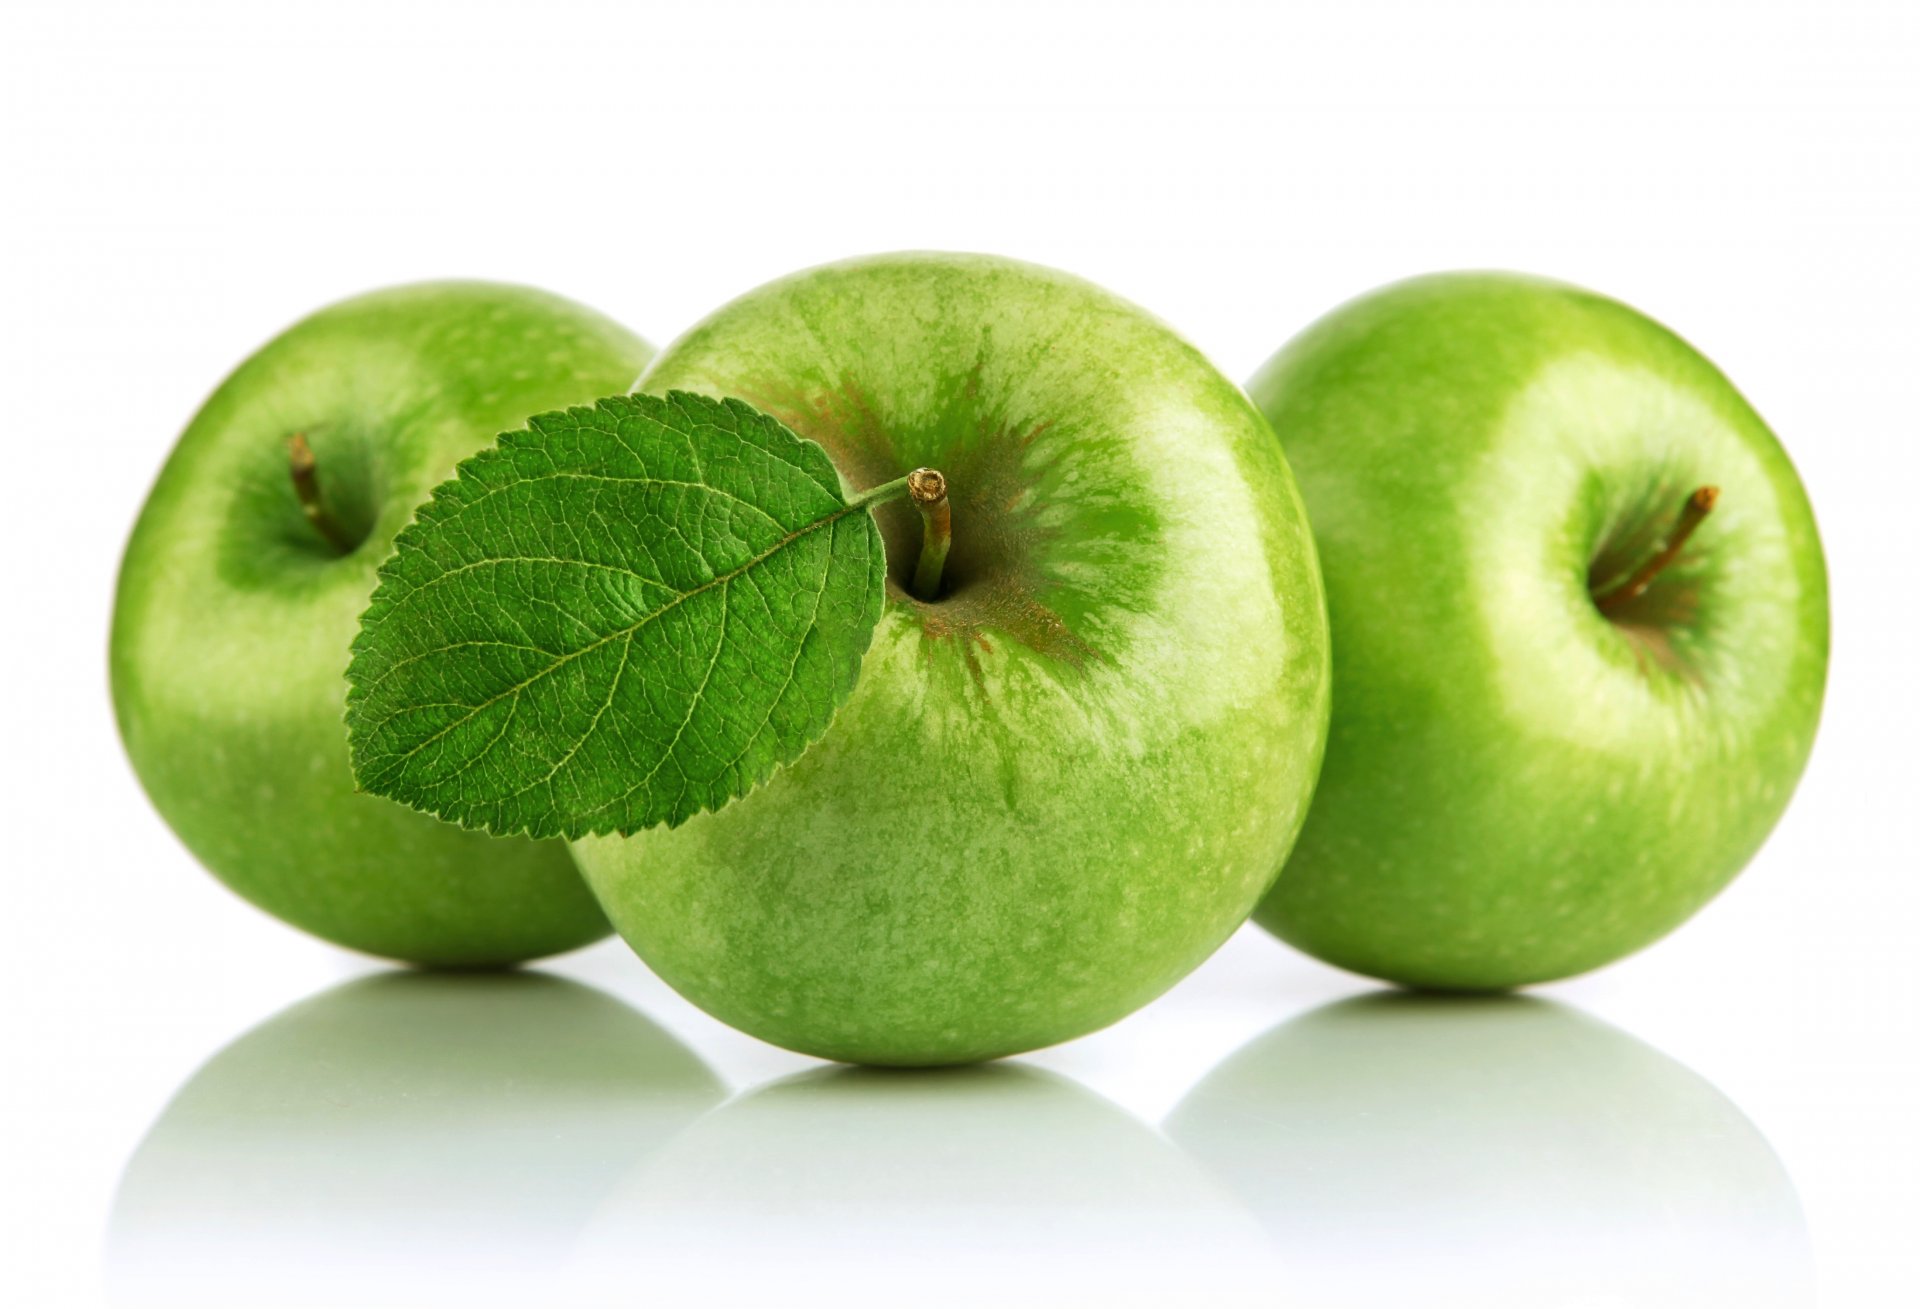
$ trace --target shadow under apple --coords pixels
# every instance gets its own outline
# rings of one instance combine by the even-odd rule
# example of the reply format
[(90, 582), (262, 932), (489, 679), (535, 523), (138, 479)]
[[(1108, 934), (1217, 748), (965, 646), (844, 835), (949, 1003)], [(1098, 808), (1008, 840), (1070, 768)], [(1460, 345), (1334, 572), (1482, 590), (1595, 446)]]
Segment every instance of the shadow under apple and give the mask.
[(1793, 1185), (1764, 1137), (1735, 1105), (1702, 1077), (1634, 1038), (1563, 1004), (1532, 998), (1372, 994), (1323, 1007), (1280, 1025), (1231, 1056), (1188, 1094), (1167, 1121), (1168, 1134), (1212, 1170), (1266, 1225), (1284, 1261), (1288, 1286), (1314, 1306), (1633, 1306), (1802, 1306), (1814, 1302), (1808, 1237)]
[(575, 1235), (627, 1170), (725, 1096), (721, 1083), (694, 1055), (650, 1020), (600, 991), (552, 976), (388, 973), (347, 983), (290, 1007), (218, 1051), (175, 1096), (126, 1166), (113, 1209), (108, 1238), (108, 1281), (117, 1301), (206, 1305), (538, 1302)]
[(1266, 1244), (1253, 1220), (1157, 1131), (1069, 1080), (1017, 1063), (942, 1070), (829, 1069), (800, 1074), (747, 1093), (701, 1120), (637, 1170), (581, 1241), (571, 1287), (583, 1293), (609, 1286), (648, 1286), (663, 1303), (888, 1305), (1269, 1303), (1272, 1285)]

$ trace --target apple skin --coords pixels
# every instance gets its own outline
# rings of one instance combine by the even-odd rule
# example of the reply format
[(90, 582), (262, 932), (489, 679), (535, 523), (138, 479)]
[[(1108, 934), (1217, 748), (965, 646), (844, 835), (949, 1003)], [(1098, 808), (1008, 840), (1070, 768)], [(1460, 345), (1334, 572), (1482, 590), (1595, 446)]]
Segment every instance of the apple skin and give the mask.
[[(1333, 311), (1276, 354), (1248, 384), (1298, 476), (1319, 543), (1333, 633), (1335, 704), (1322, 781), (1296, 850), (1256, 918), (1285, 941), (1342, 968), (1412, 986), (1467, 990), (1517, 987), (1592, 970), (1653, 942), (1697, 911), (1751, 859), (1783, 811), (1807, 760), (1820, 712), (1828, 655), (1828, 593), (1821, 545), (1803, 487), (1773, 434), (1723, 375), (1680, 338), (1625, 305), (1570, 286), (1514, 274), (1443, 274), (1392, 285)], [(1676, 560), (1640, 599), (1607, 618), (1592, 596), (1657, 548), (1691, 490), (1718, 486), (1718, 502)]]
[[(560, 843), (489, 838), (354, 790), (342, 717), (349, 649), (394, 535), (453, 466), (532, 414), (625, 391), (652, 354), (646, 343), (587, 308), (527, 287), (442, 282), (395, 288), (336, 304), (295, 325), (242, 364), (204, 404), (171, 454), (137, 522), (121, 568), (109, 650), (114, 705), (129, 758), (156, 808), (195, 855), (228, 886), (259, 907), (332, 943), (429, 966), (499, 966), (588, 944), (610, 930)], [(322, 495), (359, 546), (342, 557), (307, 523), (291, 481), (287, 439), (304, 432), (314, 453)]]
[(1090, 284), (1049, 270), (982, 255), (898, 254), (817, 268), (765, 286), (720, 309), (660, 355), (639, 387), (741, 397), (826, 447), (853, 491), (928, 464), (947, 473), (954, 529), (943, 595), (926, 605), (902, 590), (918, 556), (919, 519), (904, 502), (879, 511), (893, 580), (856, 688), (823, 738), (758, 791), (676, 828), (576, 842), (576, 860), (619, 932), (667, 982), (714, 1016), (777, 1045), (841, 1061), (924, 1066), (982, 1060), (1062, 1041), (1109, 1024), (1155, 997), (1208, 956), (1246, 916), (1280, 867), (1306, 809), (1322, 749), (1328, 693), (1323, 601), (1309, 530), (1277, 443), (1241, 391), (1159, 320)]

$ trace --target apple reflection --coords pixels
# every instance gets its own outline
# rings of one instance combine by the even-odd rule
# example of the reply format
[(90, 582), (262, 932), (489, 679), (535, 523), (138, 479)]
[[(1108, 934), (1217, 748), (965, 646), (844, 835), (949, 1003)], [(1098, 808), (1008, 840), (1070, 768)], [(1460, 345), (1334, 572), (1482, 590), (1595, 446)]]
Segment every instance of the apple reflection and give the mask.
[(107, 1268), (116, 1299), (142, 1303), (279, 1304), (540, 1302), (574, 1237), (633, 1164), (724, 1097), (721, 1083), (690, 1052), (643, 1015), (592, 988), (538, 973), (473, 976), (391, 973), (351, 982), (289, 1008), (222, 1049), (179, 1091), (127, 1165), (111, 1216)]
[(1456, 998), (1389, 994), (1338, 1002), (1281, 1025), (1237, 1052), (1190, 1092), (1167, 1122), (1169, 1134), (1220, 1177), (1266, 1224), (1285, 1263), (1288, 1294), (1314, 1306), (1528, 1306), (1800, 1306), (1814, 1302), (1808, 1239), (1794, 1189), (1766, 1140), (1730, 1101), (1701, 1077), (1634, 1038), (1562, 1004), (1530, 998)]
[(572, 1290), (648, 1286), (666, 1303), (891, 1305), (1260, 1303), (1271, 1299), (1270, 1255), (1258, 1226), (1158, 1132), (1071, 1081), (1021, 1065), (1005, 1064), (931, 1071), (831, 1069), (797, 1075), (744, 1095), (706, 1117), (640, 1168), (581, 1243)]

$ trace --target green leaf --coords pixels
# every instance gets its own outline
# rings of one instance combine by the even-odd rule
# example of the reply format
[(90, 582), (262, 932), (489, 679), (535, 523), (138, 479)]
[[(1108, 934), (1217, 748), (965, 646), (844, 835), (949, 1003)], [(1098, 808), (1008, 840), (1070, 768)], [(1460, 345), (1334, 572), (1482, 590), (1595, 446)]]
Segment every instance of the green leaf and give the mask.
[(884, 545), (865, 496), (849, 504), (826, 452), (745, 403), (674, 392), (663, 398), (634, 394), (539, 417), (460, 466), (398, 538), (362, 622), (348, 671), (347, 721), (353, 769), (361, 787), (462, 825), (502, 833), (571, 837), (676, 824), (746, 793), (820, 737), (852, 689), (884, 601)]

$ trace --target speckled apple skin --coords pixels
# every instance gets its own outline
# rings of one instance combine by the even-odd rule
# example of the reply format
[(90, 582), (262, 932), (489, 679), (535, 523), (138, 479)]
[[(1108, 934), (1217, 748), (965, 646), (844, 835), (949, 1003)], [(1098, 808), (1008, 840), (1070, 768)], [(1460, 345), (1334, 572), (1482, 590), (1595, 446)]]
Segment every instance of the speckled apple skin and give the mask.
[[(1340, 967), (1422, 988), (1501, 989), (1585, 972), (1643, 947), (1689, 918), (1747, 864), (1782, 813), (1808, 758), (1820, 712), (1828, 657), (1828, 591), (1821, 546), (1806, 494), (1780, 443), (1727, 379), (1684, 341), (1629, 307), (1574, 287), (1511, 274), (1448, 274), (1397, 284), (1337, 309), (1283, 348), (1249, 384), (1299, 478), (1320, 547), (1334, 637), (1334, 712), (1322, 783), (1297, 849), (1256, 917), (1280, 937)], [(1593, 598), (1595, 558), (1651, 554), (1693, 488), (1718, 486), (1718, 505), (1628, 622), (1603, 617)]]
[[(204, 404), (169, 457), (135, 527), (121, 569), (109, 653), (114, 706), (129, 756), (154, 805), (194, 854), (228, 886), (264, 910), (340, 946), (431, 966), (499, 966), (580, 946), (610, 930), (561, 843), (487, 838), (354, 790), (342, 718), (349, 648), (394, 535), (457, 462), (535, 413), (626, 391), (651, 356), (649, 346), (613, 322), (577, 304), (525, 287), (443, 282), (389, 289), (334, 305), (297, 324), (242, 364)], [(305, 521), (289, 476), (287, 438), (307, 434), (323, 489), (367, 535), (349, 556), (333, 555)]]
[(903, 503), (882, 511), (893, 584), (855, 691), (822, 740), (755, 793), (675, 829), (576, 842), (580, 866), (622, 936), (677, 990), (720, 1019), (778, 1045), (832, 1059), (908, 1066), (976, 1061), (1055, 1043), (1107, 1025), (1155, 997), (1219, 947), (1270, 884), (1300, 826), (1319, 766), (1329, 701), (1324, 606), (1310, 533), (1277, 442), (1244, 395), (1189, 344), (1144, 311), (1080, 280), (1042, 268), (981, 256), (905, 254), (817, 268), (758, 289), (716, 312), (659, 356), (640, 388), (740, 396), (825, 445), (854, 491), (928, 464), (947, 472), (954, 506), (949, 594), (927, 605), (901, 590), (917, 554), (917, 519)]

